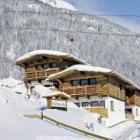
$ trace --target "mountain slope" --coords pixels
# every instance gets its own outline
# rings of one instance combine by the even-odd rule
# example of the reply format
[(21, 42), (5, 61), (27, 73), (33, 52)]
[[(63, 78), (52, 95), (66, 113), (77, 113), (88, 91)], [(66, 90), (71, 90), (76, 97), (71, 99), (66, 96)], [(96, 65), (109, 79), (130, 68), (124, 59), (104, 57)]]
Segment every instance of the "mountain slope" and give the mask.
[(63, 0), (38, 0), (40, 1), (44, 3), (44, 4), (48, 4), (53, 7), (60, 8), (64, 9), (73, 10), (75, 11), (76, 9), (71, 5)]
[(84, 59), (89, 63), (93, 65), (102, 66), (110, 68), (120, 72), (122, 74), (136, 83), (140, 85), (140, 77), (139, 73), (140, 69), (140, 56), (139, 58), (140, 50), (140, 39), (129, 36), (120, 36), (97, 34), (93, 34), (96, 33), (127, 34), (132, 34), (130, 31), (124, 28), (105, 19), (94, 16), (82, 15), (77, 11), (72, 11), (61, 9), (55, 8), (38, 0), (1, 0), (0, 3), (0, 16), (1, 20), (0, 27), (0, 66), (0, 77), (3, 78), (12, 75), (15, 77), (21, 78), (21, 72), (14, 66), (16, 58), (27, 52), (38, 49), (47, 49), (63, 51), (74, 55), (80, 58)]

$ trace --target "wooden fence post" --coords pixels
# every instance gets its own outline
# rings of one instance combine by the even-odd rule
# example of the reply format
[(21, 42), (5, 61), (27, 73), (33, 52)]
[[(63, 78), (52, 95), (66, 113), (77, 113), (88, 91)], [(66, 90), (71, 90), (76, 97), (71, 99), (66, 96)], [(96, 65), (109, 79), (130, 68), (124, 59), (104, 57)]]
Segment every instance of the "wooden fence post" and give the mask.
[(41, 112), (41, 120), (43, 120), (43, 112)]

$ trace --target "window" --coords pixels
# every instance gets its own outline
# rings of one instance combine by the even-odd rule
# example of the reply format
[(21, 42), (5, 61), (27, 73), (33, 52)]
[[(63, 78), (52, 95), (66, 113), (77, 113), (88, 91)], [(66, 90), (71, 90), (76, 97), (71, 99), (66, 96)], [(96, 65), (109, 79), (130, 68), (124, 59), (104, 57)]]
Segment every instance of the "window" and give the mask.
[(80, 85), (80, 81), (78, 80), (74, 80), (73, 82), (72, 80), (72, 85), (75, 86), (79, 86)]
[(100, 101), (100, 106), (105, 107), (105, 101)]
[(136, 112), (136, 116), (139, 116), (138, 109), (137, 107)]
[(80, 103), (75, 103), (75, 106), (76, 104), (79, 108), (80, 107)]
[(37, 65), (36, 68), (38, 70), (43, 70), (43, 69), (42, 65)]
[(79, 97), (77, 96), (74, 98), (77, 100), (79, 100)]
[(126, 110), (125, 108), (125, 113), (128, 114), (132, 114), (132, 108), (127, 108)]
[(50, 64), (44, 64), (43, 67), (44, 65), (44, 69), (49, 69), (50, 68)]
[(90, 99), (90, 95), (85, 96), (88, 98), (86, 99)]
[(88, 107), (89, 105), (89, 103), (87, 102), (82, 102), (82, 107)]
[(57, 63), (52, 63), (51, 66), (53, 68), (57, 68)]
[(80, 84), (83, 85), (81, 86), (88, 85), (88, 79), (82, 79), (84, 80), (80, 80)]
[(91, 107), (98, 106), (99, 105), (98, 101), (92, 101), (91, 103)]
[(41, 83), (41, 80), (38, 80), (39, 83)]
[(96, 82), (96, 78), (91, 78), (93, 79), (89, 79), (89, 83), (90, 85), (94, 85), (98, 82)]
[(112, 100), (110, 103), (110, 110), (113, 111), (114, 111), (114, 102)]

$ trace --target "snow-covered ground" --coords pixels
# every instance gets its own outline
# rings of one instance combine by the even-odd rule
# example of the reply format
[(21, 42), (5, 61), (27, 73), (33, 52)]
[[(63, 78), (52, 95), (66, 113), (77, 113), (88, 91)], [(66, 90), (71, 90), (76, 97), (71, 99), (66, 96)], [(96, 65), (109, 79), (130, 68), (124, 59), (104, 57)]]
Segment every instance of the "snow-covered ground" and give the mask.
[[(52, 124), (45, 120), (42, 120), (30, 118), (26, 118), (24, 115), (36, 114), (39, 115), (44, 107), (46, 107), (46, 103), (45, 99), (41, 98), (39, 99), (34, 97), (28, 98), (27, 94), (26, 89), (22, 81), (17, 81), (11, 78), (7, 78), (9, 79), (0, 80), (0, 134), (0, 138), (3, 140), (40, 140), (44, 140), (48, 139), (55, 140), (90, 140), (92, 139), (63, 128)], [(112, 138), (115, 140), (140, 140), (140, 128), (139, 130), (140, 124), (137, 122), (124, 122), (110, 128), (105, 128), (100, 125), (97, 120), (97, 114), (92, 114), (88, 112), (81, 108), (77, 108), (74, 104), (69, 102), (68, 105), (68, 112), (57, 110), (50, 110), (48, 109), (43, 111), (43, 114), (51, 118), (74, 127), (97, 134)], [(15, 87), (17, 89), (15, 92)]]
[(53, 7), (59, 8), (66, 9), (74, 11), (77, 10), (73, 7), (75, 6), (73, 6), (67, 2), (63, 0), (38, 0), (46, 4), (48, 4), (52, 6)]
[[(28, 99), (26, 94), (23, 89), (23, 93), (20, 94), (14, 91), (15, 85), (17, 85), (18, 87), (18, 81), (14, 83), (14, 79), (9, 79), (1, 80), (0, 83), (0, 134), (0, 138), (4, 140), (36, 140), (57, 139), (61, 140), (65, 139), (70, 140), (90, 140), (90, 138), (84, 136), (73, 132), (69, 130), (53, 125), (44, 120), (33, 119), (24, 117), (24, 115), (33, 114), (40, 114), (41, 112), (41, 108), (45, 107), (46, 105), (45, 99), (37, 99), (32, 100), (33, 98)], [(99, 133), (105, 135), (104, 128), (103, 128), (95, 121), (97, 117), (91, 117), (91, 114), (84, 110), (80, 109), (77, 108), (74, 104), (70, 103), (68, 105), (68, 112), (55, 110), (47, 110), (43, 113), (50, 117), (57, 120), (87, 131), (91, 132), (92, 131), (87, 128), (88, 123), (90, 122), (94, 123), (94, 130), (92, 130), (96, 133)], [(11, 85), (13, 82), (14, 85)], [(9, 83), (9, 86), (5, 86), (8, 85)]]

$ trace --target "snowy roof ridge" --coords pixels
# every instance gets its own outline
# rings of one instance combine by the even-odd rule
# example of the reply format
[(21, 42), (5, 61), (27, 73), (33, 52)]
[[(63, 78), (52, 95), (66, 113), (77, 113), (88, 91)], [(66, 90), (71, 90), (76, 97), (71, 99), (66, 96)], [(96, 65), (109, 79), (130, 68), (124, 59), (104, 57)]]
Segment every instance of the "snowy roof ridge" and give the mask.
[(73, 10), (71, 11), (76, 11), (75, 7), (69, 3), (63, 0), (37, 0), (43, 2), (45, 4), (47, 4), (53, 7), (64, 9)]
[(66, 57), (70, 58), (74, 60), (85, 64), (86, 63), (82, 60), (74, 56), (67, 53), (62, 52), (58, 51), (51, 50), (47, 50), (43, 49), (45, 50), (37, 50), (29, 52), (20, 57), (16, 60), (16, 64), (18, 64), (22, 63), (27, 60), (35, 56), (42, 55), (50, 55), (55, 56)]
[(123, 81), (129, 84), (135, 88), (139, 90), (140, 90), (140, 87), (130, 80), (124, 76), (114, 70), (106, 68), (93, 66), (89, 65), (85, 65), (79, 64), (78, 65), (74, 65), (65, 70), (62, 71), (55, 74), (50, 75), (46, 80), (53, 79), (51, 78), (62, 76), (60, 75), (65, 75), (70, 72), (70, 73), (74, 71), (89, 72), (103, 73), (111, 75), (113, 75), (119, 78)]

